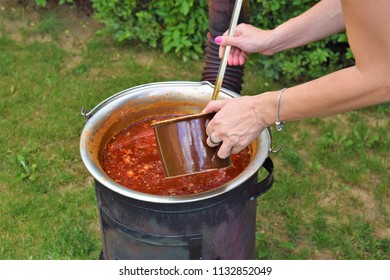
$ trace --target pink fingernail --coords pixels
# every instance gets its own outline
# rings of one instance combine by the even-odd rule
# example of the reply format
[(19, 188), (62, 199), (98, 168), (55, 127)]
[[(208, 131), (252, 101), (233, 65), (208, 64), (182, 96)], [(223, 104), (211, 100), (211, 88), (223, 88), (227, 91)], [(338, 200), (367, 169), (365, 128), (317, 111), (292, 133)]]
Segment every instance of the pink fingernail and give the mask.
[(215, 43), (220, 44), (222, 43), (222, 36), (219, 36), (215, 38)]

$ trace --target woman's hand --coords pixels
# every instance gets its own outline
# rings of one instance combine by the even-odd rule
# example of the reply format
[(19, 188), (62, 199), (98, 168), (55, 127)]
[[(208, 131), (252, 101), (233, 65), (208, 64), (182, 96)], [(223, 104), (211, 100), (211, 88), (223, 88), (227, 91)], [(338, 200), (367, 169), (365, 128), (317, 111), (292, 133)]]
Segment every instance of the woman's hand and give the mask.
[(222, 143), (217, 155), (221, 158), (225, 158), (232, 154), (238, 153), (249, 145), (268, 125), (260, 119), (262, 114), (259, 114), (259, 110), (263, 106), (258, 106), (256, 101), (257, 97), (244, 96), (238, 98), (223, 100), (210, 101), (207, 106), (203, 111), (203, 113), (217, 112), (213, 119), (207, 124), (206, 132), (209, 137), (207, 140), (207, 144), (212, 147), (217, 146), (221, 141)]
[(223, 36), (219, 36), (215, 38), (215, 42), (220, 45), (219, 52), (219, 56), (222, 58), (225, 47), (229, 45), (232, 46), (229, 57), (228, 64), (233, 66), (242, 65), (244, 64), (249, 53), (260, 53), (266, 55), (271, 55), (275, 53), (268, 47), (272, 35), (272, 31), (268, 30), (264, 30), (260, 29), (248, 24), (240, 23), (236, 28), (234, 37), (228, 36), (228, 31), (225, 32)]
[(228, 36), (228, 31), (221, 36), (215, 38), (215, 43), (220, 44), (220, 49), (219, 56), (222, 57), (225, 46), (232, 46), (228, 62), (229, 65), (235, 66), (244, 64), (249, 53), (259, 53), (265, 55), (272, 55), (285, 50), (294, 48), (305, 45), (311, 42), (314, 42), (343, 30), (345, 25), (344, 22), (340, 0), (321, 0), (310, 9), (304, 13), (287, 21), (271, 30), (264, 30), (251, 25), (242, 23), (237, 26), (233, 37)]

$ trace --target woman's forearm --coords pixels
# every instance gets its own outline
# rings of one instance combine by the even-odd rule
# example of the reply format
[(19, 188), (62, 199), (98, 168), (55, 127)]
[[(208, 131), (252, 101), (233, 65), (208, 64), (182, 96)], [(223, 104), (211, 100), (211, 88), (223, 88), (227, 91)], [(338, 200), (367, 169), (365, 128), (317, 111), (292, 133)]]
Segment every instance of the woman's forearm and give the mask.
[[(387, 0), (370, 1), (358, 0), (343, 0), (343, 12), (347, 28), (346, 29), (352, 49), (356, 59), (356, 66), (340, 70), (312, 81), (287, 89), (281, 101), (280, 108), (280, 119), (295, 120), (333, 115), (339, 113), (390, 101), (390, 57), (389, 53), (390, 47), (390, 22), (389, 17), (390, 7)], [(278, 93), (270, 93), (275, 95)]]
[[(287, 89), (282, 96), (280, 103), (280, 109), (279, 116), (281, 120), (289, 121), (328, 116), (390, 101), (390, 82), (386, 81), (390, 73), (373, 73), (371, 77), (361, 72), (354, 66), (333, 73), (312, 81), (293, 87)], [(265, 106), (264, 102), (266, 99), (273, 110), (269, 115), (269, 118), (265, 121), (268, 125), (272, 125), (276, 120), (276, 102), (279, 92), (269, 92), (263, 97), (260, 95), (256, 97), (260, 107)]]
[(322, 0), (304, 13), (296, 17), (289, 20), (272, 30), (272, 40), (269, 48), (271, 53), (276, 53), (285, 50), (301, 46), (324, 38), (344, 30), (344, 22), (340, 0)]

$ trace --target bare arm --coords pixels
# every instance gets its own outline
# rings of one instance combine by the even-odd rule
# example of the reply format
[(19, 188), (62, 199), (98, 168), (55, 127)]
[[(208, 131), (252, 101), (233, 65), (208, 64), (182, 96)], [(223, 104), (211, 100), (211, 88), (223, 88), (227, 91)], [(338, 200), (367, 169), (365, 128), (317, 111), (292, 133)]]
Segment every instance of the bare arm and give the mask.
[[(356, 59), (356, 65), (330, 74), (309, 82), (286, 89), (280, 104), (280, 119), (288, 121), (327, 116), (390, 101), (390, 17), (390, 2), (386, 0), (369, 1), (361, 0), (341, 0), (346, 28), (351, 48)], [(213, 134), (213, 139), (222, 139), (223, 143), (219, 151), (219, 157), (226, 157), (231, 153), (236, 153), (251, 143), (264, 128), (273, 124), (276, 119), (276, 105), (279, 91), (265, 93), (251, 97), (245, 97), (228, 100), (210, 102), (205, 111), (219, 111), (207, 127), (208, 136)]]
[(344, 23), (340, 0), (322, 0), (303, 14), (291, 19), (272, 30), (265, 30), (246, 24), (240, 24), (237, 28), (234, 37), (228, 37), (227, 32), (222, 36), (216, 38), (216, 42), (221, 44), (219, 53), (221, 58), (224, 50), (224, 46), (231, 45), (232, 47), (230, 58), (228, 62), (231, 65), (240, 65), (244, 64), (248, 53), (260, 53), (266, 55), (272, 55), (278, 52), (307, 44), (321, 39), (341, 31), (344, 29)]
[(297, 17), (291, 19), (277, 27), (273, 31), (273, 41), (269, 49), (273, 53), (281, 52), (280, 51), (297, 47), (316, 41), (317, 41), (344, 30), (344, 22), (340, 0), (322, 0), (307, 11)]
[(389, 101), (390, 96), (390, 20), (388, 16), (390, 12), (390, 2), (385, 0), (374, 1), (354, 0), (342, 0), (347, 32), (351, 48), (356, 58), (356, 65), (331, 74), (310, 82), (288, 89), (289, 93), (284, 96), (284, 102), (280, 105), (286, 110), (281, 114), (281, 118), (292, 120), (331, 115)]

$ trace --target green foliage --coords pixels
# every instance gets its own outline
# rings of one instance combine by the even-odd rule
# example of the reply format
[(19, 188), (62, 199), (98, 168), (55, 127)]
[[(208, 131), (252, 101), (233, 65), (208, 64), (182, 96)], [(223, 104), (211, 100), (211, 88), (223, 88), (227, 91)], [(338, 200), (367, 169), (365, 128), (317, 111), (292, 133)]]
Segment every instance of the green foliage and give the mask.
[[(100, 33), (111, 34), (115, 40), (120, 42), (127, 41), (138, 41), (146, 44), (154, 48), (161, 48), (164, 53), (173, 53), (184, 60), (193, 59), (199, 59), (202, 55), (208, 27), (208, 0), (178, 0), (170, 1), (148, 0), (90, 0), (93, 6), (96, 18), (105, 24), (105, 28)], [(263, 75), (272, 82), (281, 81), (286, 87), (297, 82), (302, 82), (316, 78), (353, 64), (353, 55), (348, 46), (346, 33), (342, 32), (320, 41), (298, 48), (286, 51), (270, 56), (255, 55), (251, 57), (249, 63), (262, 66)], [(304, 12), (319, 1), (314, 0), (290, 1), (281, 1), (249, 0), (250, 5), (249, 16), (251, 24), (262, 29), (273, 29), (287, 20)], [(47, 0), (35, 0), (36, 5), (45, 7)], [(71, 3), (75, 0), (59, 0), (59, 4)]]
[[(208, 6), (206, 0), (182, 0), (168, 1), (146, 0), (91, 0), (94, 8), (96, 17), (104, 23), (106, 33), (112, 34), (117, 41), (132, 40), (137, 40), (154, 47), (161, 47), (165, 53), (171, 52), (184, 59), (198, 59), (203, 51), (208, 24)], [(263, 56), (254, 56), (251, 63), (262, 66), (264, 75), (273, 82), (283, 80), (283, 84), (300, 82), (318, 77), (343, 67), (351, 65), (353, 56), (347, 44), (347, 38), (344, 32), (321, 41), (313, 43), (303, 47), (279, 53), (271, 57)], [(295, 1), (280, 1), (250, 0), (250, 23), (263, 29), (272, 29), (291, 18), (299, 15), (318, 2), (313, 0)]]
[(94, 10), (96, 17), (104, 23), (106, 33), (112, 33), (114, 37), (117, 41), (131, 40), (138, 40), (153, 47), (161, 46), (165, 53), (172, 52), (186, 60), (189, 59), (198, 59), (200, 54), (203, 52), (202, 48), (204, 43), (205, 33), (208, 25), (207, 18), (207, 0), (202, 0), (198, 1), (192, 0), (160, 1), (155, 0), (147, 1), (125, 0), (109, 1), (111, 0), (92, 0)]
[[(37, 6), (44, 7), (46, 7), (47, 3), (47, 0), (34, 0)], [(58, 3), (62, 5), (63, 4), (68, 3), (72, 3), (75, 1), (73, 0), (59, 0)]]
[(17, 158), (18, 161), (22, 167), (22, 171), (19, 175), (20, 178), (23, 179), (27, 179), (31, 181), (35, 181), (36, 175), (35, 176), (35, 171), (37, 166), (35, 163), (31, 163), (33, 164), (28, 163), (24, 156), (20, 155), (18, 155)]
[(162, 33), (162, 41), (164, 53), (171, 51), (186, 58), (198, 59), (200, 54), (203, 52), (202, 47), (204, 42), (207, 26), (207, 1), (182, 0), (180, 1), (176, 1), (174, 5), (168, 2), (162, 1), (154, 1), (154, 8), (153, 8), (163, 21), (165, 29)]

